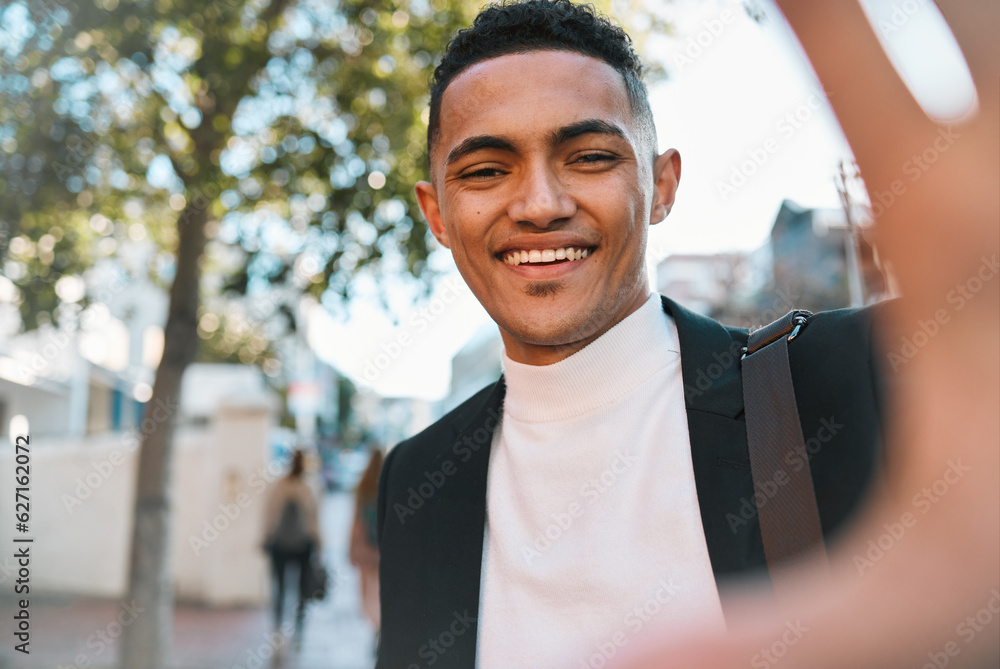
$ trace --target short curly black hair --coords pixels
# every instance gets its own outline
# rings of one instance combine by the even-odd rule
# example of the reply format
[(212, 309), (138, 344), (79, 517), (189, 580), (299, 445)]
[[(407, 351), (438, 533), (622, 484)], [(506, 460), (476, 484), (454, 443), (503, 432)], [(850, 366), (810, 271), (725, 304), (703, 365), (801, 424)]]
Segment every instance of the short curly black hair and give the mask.
[(563, 50), (575, 52), (605, 61), (623, 77), (632, 111), (638, 121), (652, 132), (655, 146), (655, 131), (646, 88), (642, 80), (644, 65), (632, 47), (631, 39), (623, 29), (615, 25), (590, 4), (576, 4), (568, 0), (502, 0), (486, 7), (477, 15), (472, 26), (459, 31), (448, 44), (440, 64), (435, 68), (430, 87), (430, 108), (427, 140), (429, 153), (439, 130), (441, 101), (445, 90), (453, 79), (471, 65), (496, 57), (539, 50)]

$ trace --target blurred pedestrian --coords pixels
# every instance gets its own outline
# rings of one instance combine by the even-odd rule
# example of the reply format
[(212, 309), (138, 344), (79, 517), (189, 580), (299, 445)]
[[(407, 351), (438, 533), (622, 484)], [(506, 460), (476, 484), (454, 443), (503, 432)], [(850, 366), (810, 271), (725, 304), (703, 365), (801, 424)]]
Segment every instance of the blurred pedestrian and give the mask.
[(319, 531), (317, 496), (305, 481), (305, 453), (300, 449), (293, 453), (289, 473), (274, 484), (268, 498), (265, 510), (265, 541), (264, 548), (270, 557), (274, 585), (273, 600), (275, 629), (282, 627), (286, 579), (290, 566), (294, 567), (291, 573), (297, 573), (298, 589), (295, 613), (295, 626), (297, 639), (301, 640), (305, 606), (308, 599), (307, 585), (309, 564), (314, 554), (318, 554), (321, 548), (321, 539)]
[(360, 572), (362, 606), (365, 614), (377, 633), (380, 627), (379, 582), (379, 562), (380, 558), (377, 540), (376, 509), (378, 481), (383, 461), (383, 452), (377, 447), (372, 450), (368, 464), (355, 491), (356, 506), (350, 541), (350, 561)]

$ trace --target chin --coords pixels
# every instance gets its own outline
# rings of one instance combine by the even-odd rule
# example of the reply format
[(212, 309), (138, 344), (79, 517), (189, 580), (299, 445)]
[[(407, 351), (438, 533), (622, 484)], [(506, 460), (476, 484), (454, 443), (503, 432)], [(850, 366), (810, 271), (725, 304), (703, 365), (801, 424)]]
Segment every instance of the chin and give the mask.
[(523, 318), (509, 319), (500, 326), (517, 340), (526, 344), (538, 346), (563, 346), (573, 344), (593, 335), (600, 329), (600, 325), (593, 322), (594, 311), (586, 310), (557, 316), (551, 309), (542, 308), (538, 319), (528, 320)]

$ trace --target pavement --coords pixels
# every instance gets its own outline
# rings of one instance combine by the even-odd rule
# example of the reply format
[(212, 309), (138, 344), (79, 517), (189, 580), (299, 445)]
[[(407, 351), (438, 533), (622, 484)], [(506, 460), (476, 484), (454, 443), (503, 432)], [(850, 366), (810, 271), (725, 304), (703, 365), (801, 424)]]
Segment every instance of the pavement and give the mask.
[[(358, 575), (347, 559), (349, 533), (353, 510), (353, 497), (348, 493), (333, 493), (324, 498), (321, 517), (324, 540), (324, 558), (331, 576), (331, 588), (326, 600), (309, 605), (300, 648), (290, 636), (274, 630), (268, 607), (225, 609), (179, 604), (175, 607), (173, 645), (169, 669), (371, 669), (374, 665), (374, 632), (361, 612)], [(31, 654), (27, 656), (13, 652), (13, 642), (5, 632), (0, 649), (0, 669), (117, 669), (117, 643), (120, 631), (115, 621), (122, 606), (122, 601), (73, 597), (48, 596), (31, 598), (32, 629)], [(15, 612), (12, 600), (0, 600), (0, 620), (9, 621)]]

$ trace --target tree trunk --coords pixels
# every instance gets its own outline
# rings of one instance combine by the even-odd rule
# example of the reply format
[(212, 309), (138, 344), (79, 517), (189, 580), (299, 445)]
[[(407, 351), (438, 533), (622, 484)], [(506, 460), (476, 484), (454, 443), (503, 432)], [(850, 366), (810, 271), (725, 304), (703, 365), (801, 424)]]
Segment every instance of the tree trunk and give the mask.
[(173, 435), (180, 403), (181, 380), (186, 368), (194, 358), (198, 349), (197, 316), (202, 255), (205, 245), (205, 225), (208, 218), (207, 201), (190, 196), (189, 200), (179, 220), (175, 278), (170, 292), (169, 309), (165, 328), (163, 355), (156, 374), (152, 396), (146, 407), (141, 425), (140, 454), (130, 561), (129, 602), (138, 614), (132, 624), (123, 630), (120, 664), (121, 669), (162, 669), (165, 665), (172, 635), (173, 581), (170, 560), (171, 514), (171, 482)]
[[(205, 229), (211, 202), (218, 194), (217, 184), (221, 174), (210, 167), (212, 151), (225, 147), (226, 137), (206, 122), (191, 131), (195, 160), (206, 172), (185, 179), (185, 191), (188, 201), (177, 225), (179, 234), (175, 278), (171, 289), (168, 316), (165, 327), (163, 355), (156, 374), (152, 397), (147, 405), (141, 428), (141, 443), (130, 562), (129, 599), (138, 614), (134, 623), (123, 629), (120, 669), (161, 669), (165, 666), (172, 636), (173, 578), (170, 562), (171, 514), (170, 502), (173, 435), (180, 402), (181, 381), (186, 368), (195, 357), (198, 349), (197, 323), (202, 255), (206, 244)], [(201, 110), (207, 117), (215, 104), (215, 112), (231, 119), (241, 98), (250, 91), (250, 83), (271, 56), (266, 47), (253, 57), (246, 57), (229, 79), (229, 94), (221, 98), (211, 94), (202, 99), (210, 106)], [(272, 0), (258, 18), (273, 31), (291, 0)], [(184, 179), (185, 172), (175, 163), (173, 170)]]

